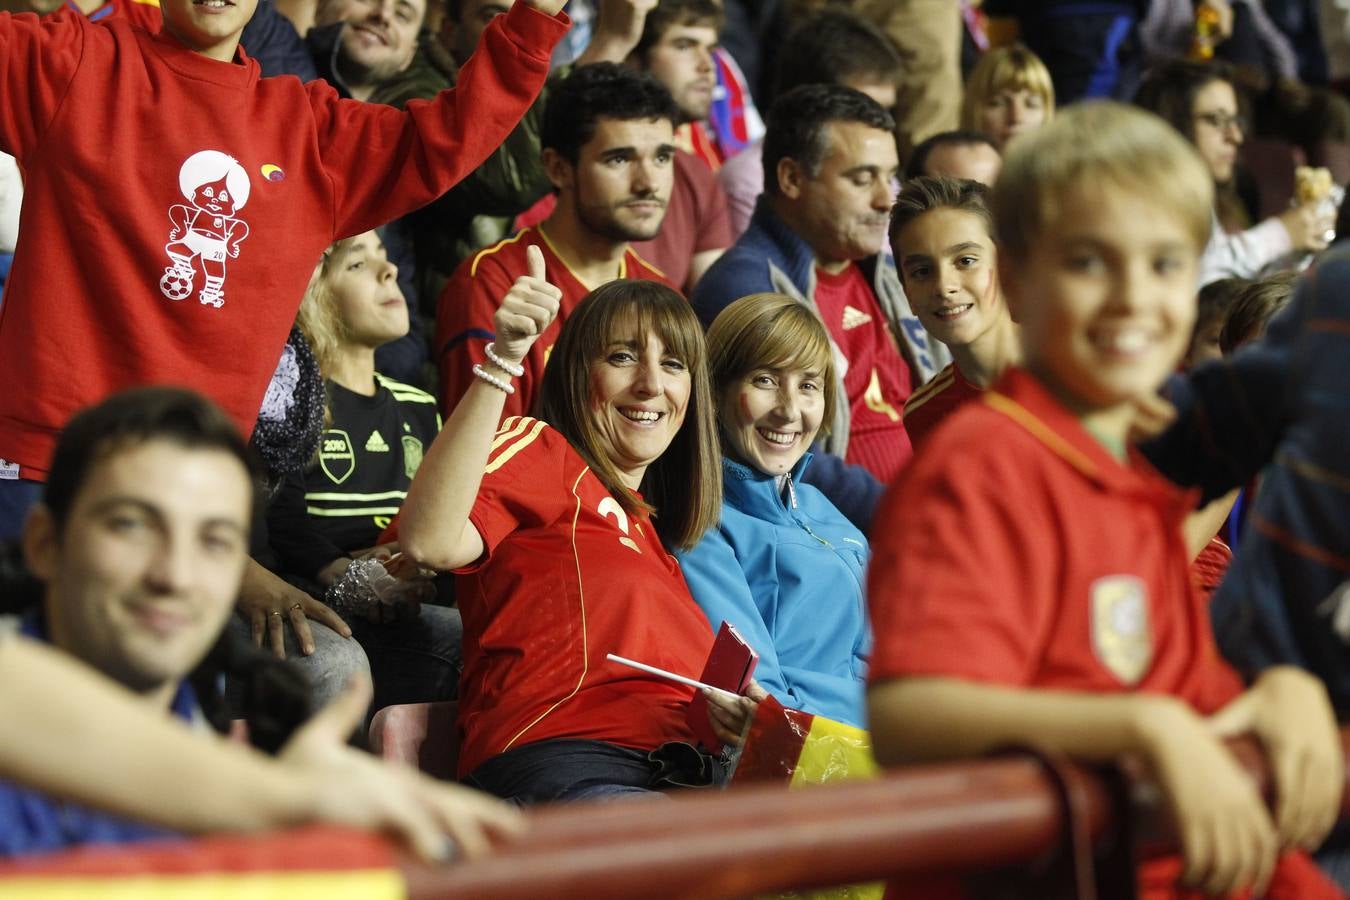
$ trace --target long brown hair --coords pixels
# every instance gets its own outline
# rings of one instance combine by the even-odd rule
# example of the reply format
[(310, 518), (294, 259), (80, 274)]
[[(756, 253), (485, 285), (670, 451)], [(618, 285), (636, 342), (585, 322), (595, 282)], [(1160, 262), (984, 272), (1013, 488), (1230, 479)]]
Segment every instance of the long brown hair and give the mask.
[[(627, 512), (655, 511), (658, 532), (669, 548), (690, 549), (719, 518), (721, 503), (721, 472), (713, 399), (707, 372), (707, 354), (702, 329), (688, 302), (676, 291), (658, 282), (618, 279), (590, 292), (568, 317), (551, 352), (541, 386), (542, 418), (564, 436)], [(591, 412), (590, 368), (603, 357), (615, 336), (635, 325), (639, 335), (655, 335), (689, 369), (691, 388), (685, 420), (666, 451), (646, 469), (641, 486), (644, 502), (624, 485), (605, 448)]]

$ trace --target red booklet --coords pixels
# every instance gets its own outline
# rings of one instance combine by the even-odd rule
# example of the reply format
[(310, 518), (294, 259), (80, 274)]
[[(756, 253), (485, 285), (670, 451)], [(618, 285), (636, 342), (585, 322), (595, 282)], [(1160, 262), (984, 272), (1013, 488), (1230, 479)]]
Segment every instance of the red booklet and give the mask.
[[(749, 684), (759, 656), (729, 623), (724, 619), (699, 680), (706, 684), (741, 695)], [(695, 694), (688, 707), (687, 722), (701, 744), (714, 754), (721, 751), (722, 743), (716, 736), (708, 719), (707, 700), (700, 691)]]

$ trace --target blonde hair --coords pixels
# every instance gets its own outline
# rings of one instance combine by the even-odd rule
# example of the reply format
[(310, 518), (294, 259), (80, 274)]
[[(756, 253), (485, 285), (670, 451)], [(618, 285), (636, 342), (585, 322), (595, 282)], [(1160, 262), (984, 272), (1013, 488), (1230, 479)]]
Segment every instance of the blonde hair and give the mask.
[(723, 309), (709, 328), (707, 338), (712, 388), (719, 401), (731, 385), (757, 369), (805, 368), (819, 371), (824, 405), (820, 435), (824, 437), (835, 414), (837, 388), (832, 348), (825, 327), (814, 311), (796, 299), (783, 294), (767, 292), (744, 296)]
[(1006, 159), (990, 199), (1000, 252), (1016, 258), (1028, 252), (1042, 230), (1057, 219), (1063, 196), (1075, 190), (1111, 186), (1148, 199), (1177, 217), (1194, 240), (1196, 253), (1202, 251), (1210, 238), (1214, 187), (1209, 171), (1192, 146), (1165, 121), (1141, 109), (1111, 101), (1095, 101), (1071, 105), (1054, 121), (1019, 138)]
[[(706, 345), (701, 327), (688, 302), (677, 292), (659, 282), (621, 279), (603, 285), (586, 296), (564, 322), (541, 383), (541, 417), (564, 436), (626, 512), (655, 511), (657, 529), (668, 548), (691, 549), (720, 516), (722, 487), (714, 403), (708, 378)], [(641, 336), (654, 335), (688, 368), (691, 389), (684, 422), (665, 452), (645, 469), (640, 498), (623, 484), (593, 418), (590, 368), (603, 359), (613, 340), (634, 328)]]
[(1050, 73), (1038, 56), (1022, 44), (1017, 44), (991, 49), (982, 56), (967, 79), (961, 109), (960, 128), (979, 131), (979, 113), (990, 99), (1005, 91), (1027, 91), (1039, 96), (1044, 103), (1046, 120), (1053, 119), (1055, 107), (1055, 93)]
[(355, 240), (355, 237), (339, 240), (326, 249), (312, 274), (297, 315), (296, 323), (315, 355), (321, 374), (327, 377), (341, 345), (347, 338), (346, 327), (337, 312), (332, 283), (341, 269), (348, 251)]

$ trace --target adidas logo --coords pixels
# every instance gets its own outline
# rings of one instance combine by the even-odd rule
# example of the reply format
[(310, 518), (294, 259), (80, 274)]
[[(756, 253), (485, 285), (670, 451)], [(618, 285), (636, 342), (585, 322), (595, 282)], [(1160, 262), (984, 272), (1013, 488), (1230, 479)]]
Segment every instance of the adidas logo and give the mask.
[(842, 328), (846, 331), (871, 322), (872, 318), (869, 314), (850, 306), (845, 306), (842, 317)]
[(387, 452), (391, 449), (378, 431), (373, 431), (365, 444), (365, 450), (368, 452)]

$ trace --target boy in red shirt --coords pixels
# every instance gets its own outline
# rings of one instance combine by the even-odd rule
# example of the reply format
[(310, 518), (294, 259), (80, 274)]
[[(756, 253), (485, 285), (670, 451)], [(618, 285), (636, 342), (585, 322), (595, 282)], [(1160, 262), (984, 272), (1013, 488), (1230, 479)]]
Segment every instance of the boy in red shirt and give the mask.
[(906, 181), (893, 208), (890, 237), (899, 276), (913, 309), (930, 337), (947, 346), (954, 361), (906, 400), (903, 415), (904, 428), (916, 450), (939, 424), (964, 403), (977, 398), (1020, 356), (1016, 327), (1012, 323), (998, 283), (992, 217), (988, 207), (988, 187), (976, 181), (938, 176), (920, 176)]
[(164, 29), (156, 36), (117, 19), (96, 26), (79, 16), (0, 15), (0, 150), (17, 156), (27, 184), (17, 248), (0, 315), (0, 489), (0, 538), (16, 531), (44, 476), (57, 431), (73, 412), (131, 384), (174, 383), (198, 389), (220, 403), (249, 434), (315, 262), (335, 239), (361, 233), (432, 201), (483, 161), (516, 125), (547, 77), (550, 49), (566, 29), (560, 0), (524, 0), (486, 28), (480, 52), (464, 66), (458, 88), (402, 110), (341, 100), (328, 85), (285, 77), (263, 79), (238, 42), (257, 0), (163, 0)]
[[(1335, 822), (1342, 773), (1334, 719), (1321, 684), (1295, 668), (1271, 668), (1247, 691), (1217, 655), (1205, 604), (1194, 593), (1179, 523), (1194, 504), (1152, 471), (1126, 443), (1137, 402), (1155, 392), (1186, 350), (1195, 313), (1194, 286), (1200, 252), (1208, 239), (1212, 184), (1197, 156), (1160, 119), (1114, 103), (1077, 106), (1014, 147), (993, 194), (1002, 288), (1022, 335), (1023, 362), (941, 428), (883, 501), (868, 582), (876, 635), (868, 703), (876, 753), (883, 763), (971, 756), (1003, 746), (1031, 743), (1092, 761), (1137, 754), (1151, 765), (1177, 822), (1184, 859), (1148, 862), (1138, 869), (1142, 897), (1186, 897), (1191, 888), (1217, 894), (1250, 889), (1292, 899), (1342, 896), (1306, 857)], [(1219, 738), (1254, 731), (1271, 757), (1278, 797), (1274, 820)]]

